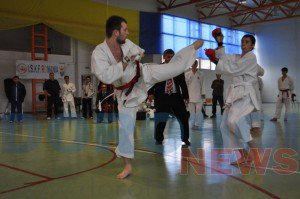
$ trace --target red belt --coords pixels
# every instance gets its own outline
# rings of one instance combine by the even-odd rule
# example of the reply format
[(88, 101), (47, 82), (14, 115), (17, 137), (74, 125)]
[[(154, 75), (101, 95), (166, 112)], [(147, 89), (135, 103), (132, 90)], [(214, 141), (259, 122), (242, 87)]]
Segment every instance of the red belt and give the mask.
[(128, 89), (128, 91), (126, 91), (125, 95), (128, 96), (132, 90), (135, 83), (139, 81), (138, 80), (140, 76), (140, 65), (139, 61), (135, 61), (137, 67), (136, 68), (136, 74), (131, 81), (122, 86), (118, 87), (115, 87), (115, 89), (119, 90), (123, 90)]

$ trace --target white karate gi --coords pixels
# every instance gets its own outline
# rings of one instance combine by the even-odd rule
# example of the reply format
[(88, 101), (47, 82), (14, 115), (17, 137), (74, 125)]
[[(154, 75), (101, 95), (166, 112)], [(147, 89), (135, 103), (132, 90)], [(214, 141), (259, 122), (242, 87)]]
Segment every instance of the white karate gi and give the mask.
[(282, 77), (281, 76), (278, 80), (278, 87), (279, 93), (277, 98), (276, 109), (274, 118), (280, 119), (281, 115), (281, 112), (283, 104), (285, 104), (285, 114), (284, 119), (287, 120), (288, 116), (290, 113), (291, 97), (294, 91), (294, 84), (293, 79), (289, 76), (287, 76), (282, 82)]
[(226, 54), (222, 55), (216, 67), (216, 73), (226, 74), (232, 76), (232, 81), (230, 86), (228, 90), (226, 102), (226, 108), (223, 114), (221, 125), (221, 131), (223, 139), (223, 144), (225, 148), (244, 148), (244, 144), (252, 140), (250, 132), (250, 113), (255, 110), (260, 110), (256, 94), (255, 85), (257, 82), (257, 62), (256, 57), (253, 52), (249, 52), (242, 57), (239, 55), (228, 55)]
[(262, 95), (263, 82), (261, 76), (265, 75), (264, 74), (264, 70), (260, 65), (256, 65), (258, 66), (258, 72), (257, 76), (258, 80), (256, 84), (255, 85), (256, 94), (259, 106), (260, 106), (260, 110), (253, 111), (251, 114), (252, 126), (254, 128), (260, 128), (261, 126), (261, 118), (263, 117), (262, 114)]
[(194, 126), (199, 127), (200, 125), (201, 113), (203, 102), (202, 95), (205, 95), (205, 89), (204, 76), (202, 72), (199, 71), (201, 70), (196, 70), (195, 75), (192, 70), (192, 69), (185, 73), (185, 79), (188, 87), (189, 97), (189, 106), (190, 118), (191, 126)]
[(64, 117), (69, 117), (69, 114), (68, 105), (70, 105), (71, 115), (72, 119), (73, 118), (77, 117), (75, 106), (73, 93), (75, 93), (76, 89), (75, 85), (73, 83), (69, 83), (69, 84), (64, 83), (63, 85), (62, 92), (62, 99), (64, 106)]
[[(182, 73), (192, 65), (197, 56), (197, 52), (193, 46), (188, 46), (177, 53), (168, 64), (161, 65), (157, 64), (140, 64), (141, 72), (141, 76), (138, 81), (134, 86), (131, 92), (128, 96), (125, 96), (126, 91), (116, 90), (115, 88), (115, 95), (118, 101), (119, 119), (119, 143), (116, 152), (118, 156), (129, 158), (134, 158), (134, 141), (133, 137), (137, 108), (139, 104), (147, 98), (147, 92), (155, 83), (169, 79)], [(124, 85), (129, 82), (136, 75), (136, 64), (130, 62), (124, 71), (122, 62), (117, 62), (115, 59), (105, 40), (104, 42), (98, 45), (93, 52), (91, 60), (91, 69), (93, 74), (101, 81), (106, 84), (112, 84), (117, 87)], [(143, 53), (145, 51), (126, 38), (125, 44), (120, 45), (124, 55), (129, 57), (138, 55)]]

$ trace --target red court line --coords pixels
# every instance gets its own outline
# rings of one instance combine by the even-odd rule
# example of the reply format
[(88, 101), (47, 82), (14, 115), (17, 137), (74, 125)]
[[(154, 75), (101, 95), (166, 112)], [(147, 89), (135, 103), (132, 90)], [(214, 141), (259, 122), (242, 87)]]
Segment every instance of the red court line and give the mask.
[[(250, 186), (250, 187), (259, 191), (269, 196), (269, 197), (278, 199), (281, 198), (263, 188), (251, 183), (244, 180), (235, 176), (228, 174), (217, 169), (213, 168), (210, 167), (197, 162), (194, 162), (187, 160), (188, 161), (198, 165), (202, 167), (204, 167), (208, 169), (211, 169), (221, 174), (226, 175), (226, 176), (234, 179), (240, 182), (246, 184), (244, 185)], [(143, 149), (139, 149), (137, 150), (148, 152), (154, 153), (159, 155), (163, 155), (164, 154), (157, 152)], [(169, 157), (173, 157), (175, 156), (171, 156)]]
[(0, 162), (0, 166), (4, 167), (17, 171), (21, 172), (35, 176), (46, 179), (47, 180), (49, 180), (53, 178), (49, 177), (35, 173), (34, 173), (30, 171), (25, 170), (11, 166), (1, 163)]
[(97, 169), (103, 167), (112, 162), (117, 158), (116, 153), (112, 150), (102, 147), (101, 147), (113, 153), (113, 157), (109, 160), (106, 162), (101, 164), (101, 165), (85, 170), (81, 171), (71, 174), (63, 176), (52, 178), (44, 176), (27, 171), (17, 168), (6, 165), (0, 163), (0, 166), (2, 166), (15, 170), (19, 171), (36, 176), (40, 177), (45, 178), (45, 180), (33, 182), (27, 183), (23, 186), (18, 187), (0, 192), (0, 195), (11, 192), (26, 188), (34, 186), (48, 182), (55, 180), (56, 180), (69, 177), (72, 176), (77, 175)]

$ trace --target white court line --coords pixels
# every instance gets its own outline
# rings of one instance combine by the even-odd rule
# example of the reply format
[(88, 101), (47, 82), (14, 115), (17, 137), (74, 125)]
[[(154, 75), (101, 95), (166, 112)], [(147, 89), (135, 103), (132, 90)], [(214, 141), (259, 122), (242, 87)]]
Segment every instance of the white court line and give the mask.
[[(117, 147), (108, 146), (94, 143), (82, 142), (75, 141), (69, 140), (60, 139), (50, 138), (51, 141), (56, 141), (61, 142), (78, 144), (92, 146), (107, 148), (115, 149)], [(138, 149), (135, 149), (135, 151), (142, 153), (152, 154), (166, 156), (171, 157), (177, 159), (179, 159), (179, 157), (174, 156), (165, 154), (161, 154), (156, 152), (147, 151)], [(25, 137), (29, 137), (41, 139), (43, 139), (46, 137), (34, 136), (27, 135), (8, 133), (0, 132), (0, 134), (13, 135), (15, 135)], [(263, 169), (274, 171), (279, 171), (286, 172), (290, 170), (272, 169), (274, 168), (265, 167), (267, 168), (262, 167), (258, 167), (256, 168)], [(300, 171), (294, 171), (293, 174), (295, 173), (300, 174)], [(209, 166), (205, 164), (202, 166), (208, 167), (210, 167)], [(187, 157), (180, 157), (180, 161), (181, 159), (182, 158), (189, 158)], [(221, 162), (219, 161), (209, 161), (212, 162)], [(236, 168), (238, 168), (237, 166)], [(253, 168), (252, 166), (251, 168)]]

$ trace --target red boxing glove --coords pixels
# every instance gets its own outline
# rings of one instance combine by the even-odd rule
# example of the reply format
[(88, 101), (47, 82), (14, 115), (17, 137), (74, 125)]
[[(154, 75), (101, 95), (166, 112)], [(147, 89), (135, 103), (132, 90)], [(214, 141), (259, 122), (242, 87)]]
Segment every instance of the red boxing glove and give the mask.
[(216, 40), (217, 36), (221, 36), (222, 35), (221, 28), (217, 28), (212, 31), (212, 35)]
[(216, 58), (215, 50), (211, 49), (206, 49), (205, 52), (206, 56), (210, 59), (211, 62), (215, 63), (217, 61)]

